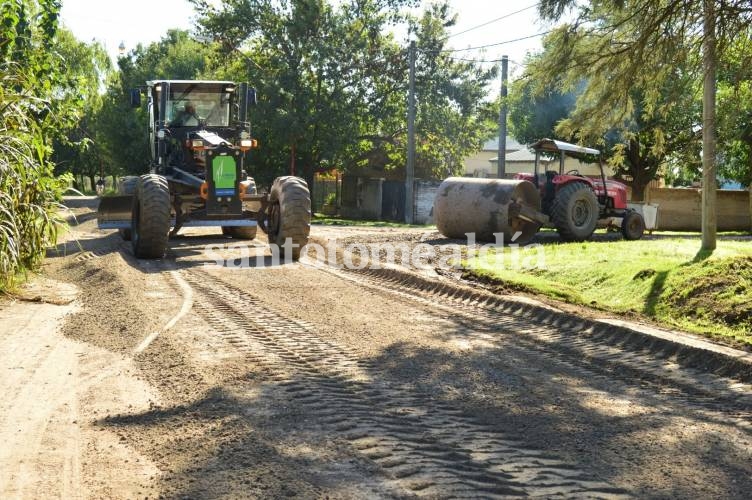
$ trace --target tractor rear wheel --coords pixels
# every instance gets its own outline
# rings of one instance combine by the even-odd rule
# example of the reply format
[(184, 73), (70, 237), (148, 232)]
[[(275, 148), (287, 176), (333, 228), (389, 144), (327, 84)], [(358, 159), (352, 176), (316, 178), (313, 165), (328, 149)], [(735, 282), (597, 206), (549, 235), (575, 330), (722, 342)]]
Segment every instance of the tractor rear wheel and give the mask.
[[(132, 195), (134, 194), (138, 178), (137, 176), (126, 176), (121, 179), (118, 185), (117, 191), (118, 195)], [(124, 241), (131, 241), (131, 229), (118, 229), (118, 233)]]
[(132, 212), (132, 248), (136, 257), (150, 259), (162, 257), (166, 251), (170, 228), (170, 196), (167, 180), (162, 176), (154, 174), (139, 176), (134, 196), (134, 204)]
[(626, 211), (626, 213), (622, 221), (621, 229), (624, 239), (629, 240), (639, 240), (643, 235), (645, 228), (645, 223), (641, 214), (633, 210)]
[(292, 247), (288, 249), (293, 260), (298, 260), (303, 247), (307, 244), (310, 230), (311, 208), (310, 192), (306, 183), (303, 179), (292, 176), (285, 176), (275, 179), (271, 189), (269, 199), (270, 203), (268, 217), (269, 243), (278, 245), (281, 256), (286, 256), (285, 243), (292, 243)]
[(599, 217), (599, 209), (596, 197), (592, 189), (586, 184), (579, 182), (573, 182), (561, 188), (556, 195), (551, 210), (552, 220), (563, 241), (583, 241), (588, 239), (594, 231)]

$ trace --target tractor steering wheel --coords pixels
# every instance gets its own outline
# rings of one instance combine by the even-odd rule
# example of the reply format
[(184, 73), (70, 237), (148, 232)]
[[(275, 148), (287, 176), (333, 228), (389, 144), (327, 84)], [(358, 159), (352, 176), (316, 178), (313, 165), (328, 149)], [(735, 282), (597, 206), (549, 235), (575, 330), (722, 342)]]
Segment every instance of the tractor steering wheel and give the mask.
[(580, 176), (580, 174), (578, 170), (574, 169), (575, 170), (572, 170), (565, 172), (565, 175), (573, 175)]

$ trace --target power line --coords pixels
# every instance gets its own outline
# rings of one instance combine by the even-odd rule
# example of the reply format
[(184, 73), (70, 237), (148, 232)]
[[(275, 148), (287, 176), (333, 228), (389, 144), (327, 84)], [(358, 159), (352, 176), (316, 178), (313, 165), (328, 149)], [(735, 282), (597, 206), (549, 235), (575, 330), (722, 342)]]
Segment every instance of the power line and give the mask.
[(555, 30), (550, 30), (536, 34), (518, 38), (504, 41), (496, 43), (473, 47), (469, 47), (464, 49), (452, 49), (442, 50), (441, 53), (456, 52), (461, 52), (465, 51), (481, 49), (491, 47), (503, 45), (516, 42), (533, 38), (546, 35), (554, 31)]
[(541, 2), (538, 2), (533, 5), (524, 8), (491, 20), (476, 26), (472, 27), (460, 32), (449, 35), (440, 40), (441, 41), (449, 40), (448, 39), (474, 30), (494, 23), (501, 20), (508, 18), (512, 16), (539, 6)]
[[(498, 63), (502, 61), (502, 59), (494, 59), (488, 60), (480, 59), (466, 58), (451, 56), (447, 56), (451, 59), (457, 61), (469, 62), (484, 63)], [(522, 67), (524, 65), (508, 58), (509, 63), (513, 65)]]

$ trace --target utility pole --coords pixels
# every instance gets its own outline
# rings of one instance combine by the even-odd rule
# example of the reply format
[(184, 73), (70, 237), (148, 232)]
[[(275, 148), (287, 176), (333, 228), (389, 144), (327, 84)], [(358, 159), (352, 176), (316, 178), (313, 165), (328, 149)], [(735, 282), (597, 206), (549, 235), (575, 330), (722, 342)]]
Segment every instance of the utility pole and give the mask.
[(716, 232), (717, 228), (716, 213), (716, 177), (715, 154), (716, 144), (715, 127), (716, 71), (717, 62), (716, 43), (716, 24), (714, 0), (704, 0), (704, 20), (703, 61), (704, 71), (703, 94), (703, 166), (701, 227), (702, 231), (702, 250), (714, 250), (716, 246)]
[(497, 178), (504, 178), (505, 174), (506, 136), (507, 138), (507, 104), (506, 100), (508, 92), (507, 90), (508, 68), (508, 56), (503, 54), (501, 62), (501, 102), (499, 120), (499, 138), (497, 164)]
[(414, 170), (415, 156), (415, 71), (416, 49), (415, 41), (411, 41), (409, 48), (409, 82), (408, 105), (408, 128), (407, 133), (408, 137), (407, 152), (406, 178), (405, 191), (405, 223), (412, 224), (414, 220), (413, 205)]

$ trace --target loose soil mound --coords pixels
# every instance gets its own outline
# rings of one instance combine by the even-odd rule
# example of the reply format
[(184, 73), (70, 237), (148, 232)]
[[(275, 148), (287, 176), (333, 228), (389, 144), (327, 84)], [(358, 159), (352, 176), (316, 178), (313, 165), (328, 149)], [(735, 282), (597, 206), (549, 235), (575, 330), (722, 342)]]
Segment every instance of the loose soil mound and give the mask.
[(707, 260), (686, 265), (681, 272), (673, 273), (666, 282), (666, 288), (660, 299), (658, 307), (663, 309), (666, 315), (678, 320), (687, 319), (710, 326), (719, 324), (738, 331), (752, 331), (752, 257), (736, 257), (732, 258)]

